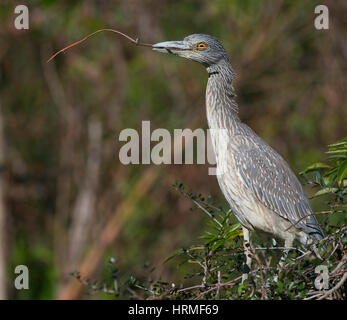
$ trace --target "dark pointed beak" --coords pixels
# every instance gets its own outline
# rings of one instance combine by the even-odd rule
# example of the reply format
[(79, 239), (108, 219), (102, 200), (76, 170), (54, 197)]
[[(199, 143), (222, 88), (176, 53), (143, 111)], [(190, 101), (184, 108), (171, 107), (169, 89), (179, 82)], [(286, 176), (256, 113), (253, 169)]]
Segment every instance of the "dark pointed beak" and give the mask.
[(167, 42), (163, 42), (155, 44), (152, 46), (154, 51), (156, 51), (164, 53), (169, 53), (179, 55), (181, 55), (186, 52), (186, 51), (191, 49), (187, 42), (183, 41), (165, 41)]

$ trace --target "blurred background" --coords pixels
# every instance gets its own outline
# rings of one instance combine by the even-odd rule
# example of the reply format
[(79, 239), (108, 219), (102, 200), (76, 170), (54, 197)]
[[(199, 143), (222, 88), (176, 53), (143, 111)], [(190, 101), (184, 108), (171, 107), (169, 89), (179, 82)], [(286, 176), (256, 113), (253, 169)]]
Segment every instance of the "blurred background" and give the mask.
[[(208, 176), (208, 165), (122, 165), (118, 157), (119, 148), (125, 143), (118, 140), (120, 131), (126, 128), (141, 129), (141, 120), (151, 120), (151, 129), (207, 128), (204, 102), (207, 74), (202, 66), (177, 57), (160, 54), (143, 47), (136, 47), (128, 41), (113, 34), (101, 33), (58, 57), (50, 63), (45, 62), (54, 52), (100, 28), (115, 28), (148, 43), (182, 39), (191, 33), (207, 33), (219, 38), (229, 53), (237, 76), (235, 82), (241, 118), (282, 155), (297, 173), (313, 162), (325, 159), (326, 145), (346, 136), (347, 102), (347, 40), (347, 2), (343, 0), (320, 1), (304, 0), (267, 0), (263, 1), (241, 0), (163, 0), (113, 0), (60, 1), (56, 0), (8, 1), (2, 0), (0, 4), (0, 278), (0, 299), (110, 298), (102, 293), (91, 296), (70, 273), (77, 269), (85, 278), (97, 280), (103, 277), (105, 265), (111, 256), (115, 258), (124, 278), (132, 274), (139, 277), (151, 276), (170, 282), (181, 281), (187, 266), (178, 267), (175, 261), (162, 263), (174, 250), (197, 242), (206, 223), (203, 213), (188, 210), (194, 205), (171, 187), (177, 179), (195, 192), (212, 196), (215, 202), (227, 207), (214, 176)], [(30, 17), (30, 30), (17, 30), (14, 26), (14, 7), (20, 4), (28, 5)], [(14, 267), (21, 264), (27, 265), (30, 273), (30, 290), (14, 289)], [(314, 29), (314, 6), (323, 3), (329, 7), (329, 30)], [(313, 201), (314, 210), (323, 209), (324, 202)]]

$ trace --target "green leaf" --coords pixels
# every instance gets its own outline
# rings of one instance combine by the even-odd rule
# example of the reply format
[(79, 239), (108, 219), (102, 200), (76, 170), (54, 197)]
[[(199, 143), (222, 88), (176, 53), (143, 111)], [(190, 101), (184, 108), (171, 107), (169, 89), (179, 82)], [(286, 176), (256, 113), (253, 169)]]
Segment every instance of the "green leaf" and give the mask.
[(338, 160), (347, 159), (347, 155), (343, 155), (341, 154), (339, 155), (333, 155), (328, 157), (327, 159), (330, 160)]
[(185, 250), (183, 249), (179, 249), (175, 251), (169, 256), (164, 260), (165, 263), (177, 256), (184, 254)]
[(279, 292), (282, 292), (284, 288), (284, 283), (280, 281), (278, 282), (277, 283), (277, 287)]
[(347, 144), (347, 138), (345, 138), (333, 144), (328, 145), (328, 147), (333, 147), (341, 145)]
[(224, 241), (223, 239), (218, 241), (213, 245), (212, 250), (212, 251), (216, 251), (217, 249), (223, 245)]
[(319, 172), (315, 171), (313, 174), (313, 178), (314, 182), (318, 183), (319, 185), (321, 181), (321, 176)]
[(336, 172), (337, 170), (336, 166), (335, 168), (330, 169), (325, 172), (324, 172), (323, 176), (326, 177)]
[(322, 169), (331, 168), (331, 166), (327, 164), (319, 162), (318, 162), (316, 163), (315, 163), (309, 166), (303, 171), (299, 174), (307, 173), (307, 172), (319, 169)]
[(329, 154), (333, 154), (346, 152), (347, 154), (347, 148), (340, 148), (336, 150), (330, 150), (325, 153)]
[(324, 178), (327, 180), (327, 187), (328, 187), (332, 188), (334, 185), (336, 181), (337, 174), (333, 173), (335, 174), (332, 174), (327, 177)]
[(189, 259), (188, 262), (189, 263), (193, 264), (197, 264), (200, 262), (196, 260)]
[(216, 239), (217, 237), (216, 235), (210, 232), (207, 232), (199, 238), (204, 239)]
[(321, 190), (319, 190), (319, 191), (315, 193), (313, 197), (317, 197), (325, 194), (332, 193), (333, 193), (339, 190), (338, 188), (325, 188)]
[(234, 230), (240, 229), (241, 233), (242, 232), (242, 228), (240, 223), (236, 223), (232, 225), (229, 230), (232, 231), (236, 231)]
[(340, 186), (342, 181), (346, 176), (347, 174), (347, 160), (345, 160), (339, 167), (337, 173), (337, 181)]

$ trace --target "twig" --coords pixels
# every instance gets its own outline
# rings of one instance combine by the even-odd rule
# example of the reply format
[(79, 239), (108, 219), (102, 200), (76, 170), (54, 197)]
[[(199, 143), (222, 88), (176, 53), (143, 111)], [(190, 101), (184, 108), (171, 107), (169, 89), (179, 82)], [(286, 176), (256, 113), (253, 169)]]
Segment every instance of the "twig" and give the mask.
[(251, 252), (251, 250), (247, 247), (245, 243), (243, 245), (248, 254), (249, 254), (255, 258), (259, 265), (260, 269), (260, 277), (262, 285), (262, 289), (261, 287), (262, 293), (261, 300), (264, 300), (266, 296), (265, 285), (265, 283), (263, 275), (263, 266), (260, 259), (259, 259), (258, 255), (255, 254)]
[[(51, 56), (47, 61), (48, 63), (58, 55), (77, 45), (78, 45), (85, 41), (94, 35), (98, 33), (106, 31), (108, 32), (112, 32), (120, 35), (124, 37), (133, 43), (137, 46), (141, 46), (153, 48), (153, 44), (144, 43), (140, 42), (138, 38), (134, 39), (131, 37), (117, 30), (108, 28), (103, 28), (105, 29), (100, 29), (86, 36), (82, 39), (71, 44), (60, 50)], [(172, 47), (166, 47), (163, 49), (170, 50), (177, 50), (178, 48)], [(179, 48), (180, 52), (181, 51), (184, 50), (194, 50), (191, 48)], [(199, 50), (198, 46), (195, 49)], [(155, 48), (159, 48), (161, 47), (157, 47)]]
[(149, 292), (154, 296), (157, 295), (157, 296), (160, 295), (156, 293), (152, 290), (143, 286), (136, 284), (135, 283), (135, 287), (136, 287), (142, 290)]
[(294, 247), (256, 247), (251, 249), (256, 250), (296, 250), (303, 254), (304, 254), (308, 253), (298, 248)]
[(212, 216), (212, 214), (207, 211), (199, 202), (193, 199), (190, 199), (202, 210), (215, 222), (222, 228), (223, 228), (223, 226), (216, 218)]
[(103, 29), (100, 29), (86, 36), (82, 39), (71, 44), (60, 50), (51, 56), (47, 61), (48, 62), (49, 62), (61, 53), (62, 53), (75, 46), (80, 44), (85, 41), (89, 38), (98, 33), (106, 31), (115, 33), (120, 35), (124, 37), (133, 43), (138, 46), (141, 46), (152, 47), (152, 44), (143, 43), (139, 42), (139, 41), (138, 37), (136, 40), (125, 34), (119, 31), (112, 29), (107, 28)]
[(306, 256), (312, 253), (311, 251), (307, 251), (305, 252), (300, 256), (296, 258), (294, 258), (294, 261), (298, 261), (302, 259)]
[(336, 267), (332, 272), (331, 274), (333, 275), (334, 274), (338, 272), (343, 266), (347, 261), (347, 254), (344, 254), (343, 258), (341, 260)]
[(223, 227), (223, 225), (214, 217), (202, 206), (195, 200), (192, 201), (202, 210), (208, 215), (211, 216), (209, 217), (213, 219), (212, 220), (218, 224), (222, 229)]
[(177, 293), (185, 291), (187, 291), (199, 288), (204, 288), (205, 286), (200, 284), (198, 285), (197, 285), (185, 288), (180, 289), (176, 291)]
[(205, 265), (199, 261), (194, 258), (189, 252), (186, 252), (188, 256), (192, 259), (197, 262), (204, 271), (204, 276), (202, 280), (202, 284), (201, 284), (203, 287), (206, 286), (207, 275), (208, 271), (207, 263), (205, 261), (206, 265)]

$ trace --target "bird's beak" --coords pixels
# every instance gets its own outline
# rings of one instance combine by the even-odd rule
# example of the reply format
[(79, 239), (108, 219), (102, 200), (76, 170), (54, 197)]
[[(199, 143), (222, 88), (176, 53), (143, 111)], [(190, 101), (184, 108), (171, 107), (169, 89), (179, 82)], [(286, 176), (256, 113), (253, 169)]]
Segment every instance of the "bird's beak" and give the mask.
[(186, 41), (167, 41), (165, 42), (157, 43), (152, 46), (154, 51), (156, 51), (164, 53), (169, 53), (178, 55), (182, 55), (188, 51), (186, 50), (191, 50), (191, 48)]

